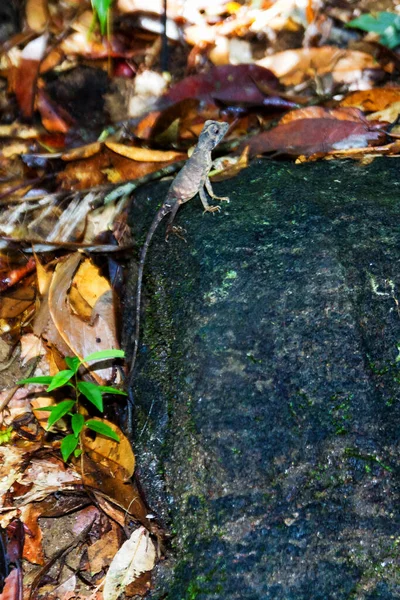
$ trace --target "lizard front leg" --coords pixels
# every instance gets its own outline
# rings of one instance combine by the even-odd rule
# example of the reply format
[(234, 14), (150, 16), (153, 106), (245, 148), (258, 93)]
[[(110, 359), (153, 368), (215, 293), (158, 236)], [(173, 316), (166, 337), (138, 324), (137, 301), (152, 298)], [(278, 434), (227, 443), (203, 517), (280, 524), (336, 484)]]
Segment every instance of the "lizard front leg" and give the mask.
[(205, 182), (205, 186), (210, 197), (217, 200), (229, 202), (229, 197), (219, 197), (214, 194), (210, 179), (209, 178), (207, 175)]

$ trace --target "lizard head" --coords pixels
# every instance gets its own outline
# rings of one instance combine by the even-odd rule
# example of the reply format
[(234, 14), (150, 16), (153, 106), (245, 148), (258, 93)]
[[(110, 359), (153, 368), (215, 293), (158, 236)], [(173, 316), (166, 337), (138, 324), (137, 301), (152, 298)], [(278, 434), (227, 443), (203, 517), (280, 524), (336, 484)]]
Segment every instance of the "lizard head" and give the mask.
[(198, 147), (210, 150), (214, 149), (222, 139), (226, 133), (229, 127), (228, 123), (211, 120), (206, 120), (204, 126), (199, 137), (198, 143)]

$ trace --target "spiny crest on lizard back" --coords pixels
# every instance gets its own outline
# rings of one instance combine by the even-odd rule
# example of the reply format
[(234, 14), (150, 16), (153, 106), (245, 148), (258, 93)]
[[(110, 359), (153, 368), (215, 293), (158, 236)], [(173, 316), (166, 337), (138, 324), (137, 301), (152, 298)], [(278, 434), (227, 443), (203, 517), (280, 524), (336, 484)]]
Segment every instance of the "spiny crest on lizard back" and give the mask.
[(212, 120), (207, 120), (204, 124), (203, 130), (200, 134), (198, 141), (198, 148), (215, 148), (222, 139), (229, 128), (229, 124), (224, 122), (220, 122)]

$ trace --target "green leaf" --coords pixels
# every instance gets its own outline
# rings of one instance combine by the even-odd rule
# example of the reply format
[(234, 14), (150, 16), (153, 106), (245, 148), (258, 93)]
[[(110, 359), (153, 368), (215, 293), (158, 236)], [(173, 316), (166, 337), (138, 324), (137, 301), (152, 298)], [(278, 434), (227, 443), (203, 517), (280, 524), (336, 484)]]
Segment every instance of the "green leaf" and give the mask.
[(74, 450), (74, 455), (77, 459), (82, 453), (82, 450), (79, 448), (78, 448)]
[(71, 419), (71, 426), (75, 437), (78, 437), (83, 428), (84, 424), (84, 416), (78, 413), (74, 413)]
[(62, 370), (54, 376), (53, 375), (52, 381), (48, 387), (46, 391), (48, 392), (58, 388), (62, 387), (67, 384), (74, 374), (74, 371), (70, 370)]
[(390, 49), (397, 47), (400, 43), (400, 30), (394, 27), (389, 27), (385, 32), (380, 38), (381, 43), (385, 46)]
[(90, 382), (85, 382), (82, 381), (78, 382), (78, 391), (83, 394), (99, 411), (103, 412), (103, 401), (101, 391), (99, 390), (99, 386)]
[(122, 390), (109, 386), (103, 386), (99, 385), (98, 388), (102, 393), (109, 393), (114, 394), (125, 395), (126, 397), (127, 393), (123, 390)]
[(35, 377), (32, 377), (17, 381), (17, 385), (21, 385), (29, 383), (33, 383), (50, 384), (53, 380), (53, 376), (39, 376)]
[(13, 429), (13, 428), (14, 427), (10, 426), (5, 430), (0, 432), (0, 445), (6, 444), (7, 443), (11, 440)]
[(87, 356), (83, 359), (85, 363), (86, 362), (93, 360), (99, 361), (100, 360), (112, 358), (125, 358), (125, 351), (118, 349), (110, 349), (106, 350), (95, 352)]
[(108, 18), (108, 12), (112, 2), (112, 0), (92, 0), (92, 6), (97, 15), (99, 20), (101, 33), (104, 35)]
[(81, 362), (79, 358), (77, 357), (65, 357), (65, 361), (67, 365), (74, 373), (75, 374), (79, 368), (79, 367), (81, 364)]
[(72, 409), (75, 404), (75, 400), (66, 400), (59, 403), (51, 410), (51, 414), (48, 421), (47, 430), (48, 430), (60, 419), (68, 413)]
[(394, 13), (382, 11), (384, 12), (379, 12), (374, 15), (370, 14), (365, 14), (347, 23), (347, 27), (357, 28), (369, 32), (379, 34), (381, 43), (391, 49), (400, 44), (400, 16)]
[(112, 439), (118, 442), (121, 441), (119, 437), (112, 428), (103, 422), (90, 419), (84, 423), (86, 427), (94, 431)]
[(78, 440), (73, 434), (69, 434), (62, 440), (60, 448), (63, 460), (66, 462), (72, 453), (76, 448), (78, 444)]

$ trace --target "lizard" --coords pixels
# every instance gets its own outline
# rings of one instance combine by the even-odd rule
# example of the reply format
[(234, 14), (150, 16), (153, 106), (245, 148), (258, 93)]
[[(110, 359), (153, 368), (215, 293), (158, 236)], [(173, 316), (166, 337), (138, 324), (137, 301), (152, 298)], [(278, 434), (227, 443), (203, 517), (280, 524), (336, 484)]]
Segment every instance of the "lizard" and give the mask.
[(150, 243), (157, 228), (166, 215), (170, 214), (166, 230), (166, 241), (171, 233), (179, 235), (182, 229), (172, 225), (177, 212), (180, 206), (199, 194), (205, 212), (215, 212), (221, 210), (218, 205), (210, 206), (206, 197), (205, 188), (211, 198), (229, 202), (229, 197), (219, 197), (214, 194), (208, 174), (212, 165), (212, 151), (224, 137), (229, 127), (228, 123), (211, 120), (207, 120), (204, 125), (195, 148), (190, 157), (174, 179), (167, 193), (165, 200), (157, 212), (149, 228), (143, 245), (140, 254), (137, 280), (135, 314), (135, 331), (134, 348), (129, 371), (130, 376), (134, 370), (139, 344), (141, 301), (144, 267)]

